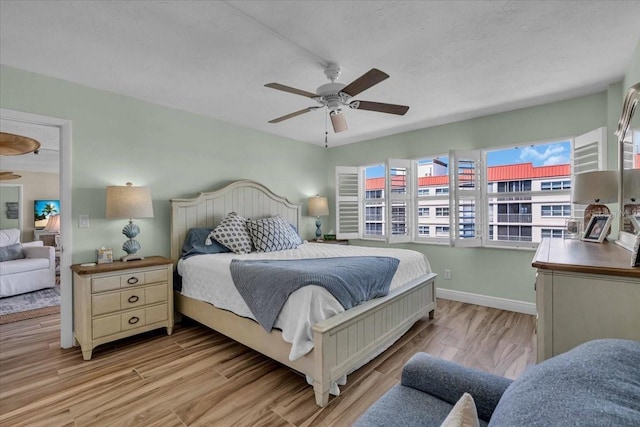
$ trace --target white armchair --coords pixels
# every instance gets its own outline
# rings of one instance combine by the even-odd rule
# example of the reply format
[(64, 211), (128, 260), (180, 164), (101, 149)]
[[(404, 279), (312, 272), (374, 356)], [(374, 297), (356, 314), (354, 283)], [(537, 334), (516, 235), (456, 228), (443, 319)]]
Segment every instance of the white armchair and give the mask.
[[(6, 297), (55, 286), (55, 248), (47, 246), (43, 246), (43, 242), (36, 241), (22, 244), (21, 250), (24, 258), (5, 260), (0, 262), (0, 297)], [(5, 246), (14, 245), (19, 242), (20, 231), (16, 229), (10, 229), (6, 230), (0, 230), (0, 246)]]

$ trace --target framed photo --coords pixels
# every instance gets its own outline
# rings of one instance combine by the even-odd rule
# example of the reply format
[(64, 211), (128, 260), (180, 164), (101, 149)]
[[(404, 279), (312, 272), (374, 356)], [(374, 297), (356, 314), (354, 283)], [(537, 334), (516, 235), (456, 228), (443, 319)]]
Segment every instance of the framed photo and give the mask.
[(594, 214), (591, 218), (586, 228), (582, 238), (583, 241), (588, 241), (593, 242), (602, 243), (608, 232), (610, 225), (612, 221), (612, 215), (608, 214)]
[(112, 263), (113, 261), (113, 253), (112, 249), (104, 248), (99, 248), (101, 249), (97, 249), (97, 263), (99, 264)]
[(636, 235), (636, 239), (633, 250), (632, 249), (631, 263), (631, 267), (633, 267), (640, 266), (640, 234)]

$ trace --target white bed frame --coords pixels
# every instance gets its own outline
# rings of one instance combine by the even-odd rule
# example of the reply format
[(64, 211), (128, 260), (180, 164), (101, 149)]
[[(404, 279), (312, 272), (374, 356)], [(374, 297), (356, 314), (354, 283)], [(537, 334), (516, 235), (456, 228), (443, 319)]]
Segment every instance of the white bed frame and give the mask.
[[(330, 384), (363, 365), (397, 340), (419, 319), (427, 315), (433, 319), (435, 307), (435, 273), (430, 273), (391, 291), (387, 296), (369, 301), (323, 321), (313, 326), (314, 346), (313, 351), (294, 361), (288, 359), (291, 345), (283, 340), (280, 331), (275, 330), (268, 334), (257, 322), (217, 308), (211, 304), (175, 293), (175, 310), (293, 369), (314, 378), (314, 388), (316, 403), (322, 407), (328, 403)], [(301, 205), (292, 204), (286, 198), (276, 195), (262, 185), (252, 181), (235, 181), (218, 191), (203, 193), (192, 199), (172, 199), (171, 258), (176, 266), (181, 254), (182, 245), (188, 230), (193, 227), (214, 227), (230, 212), (236, 212), (246, 218), (259, 218), (281, 214), (299, 229), (301, 214)]]

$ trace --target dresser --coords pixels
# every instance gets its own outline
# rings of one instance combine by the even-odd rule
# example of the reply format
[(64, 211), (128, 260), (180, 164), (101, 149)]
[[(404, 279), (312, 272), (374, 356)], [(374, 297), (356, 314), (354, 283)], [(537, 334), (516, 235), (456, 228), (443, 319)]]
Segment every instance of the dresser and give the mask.
[(154, 256), (140, 260), (124, 262), (116, 261), (112, 263), (88, 266), (79, 264), (71, 266), (73, 277), (74, 342), (81, 347), (84, 360), (91, 360), (93, 348), (99, 345), (158, 328), (166, 328), (167, 334), (171, 335), (174, 322), (173, 309), (173, 291), (172, 276), (173, 266), (171, 260), (163, 257)]
[(536, 278), (537, 334), (537, 361), (540, 362), (590, 340), (601, 338), (620, 338), (640, 341), (640, 267), (630, 267), (631, 253), (615, 243), (607, 242), (601, 244), (576, 240), (551, 238), (541, 241), (532, 263), (537, 270)]

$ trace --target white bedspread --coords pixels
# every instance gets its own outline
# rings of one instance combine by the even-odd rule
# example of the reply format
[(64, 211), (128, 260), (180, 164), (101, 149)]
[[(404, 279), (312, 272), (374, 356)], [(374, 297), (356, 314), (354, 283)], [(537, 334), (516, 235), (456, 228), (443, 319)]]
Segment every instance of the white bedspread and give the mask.
[[(233, 283), (229, 267), (232, 259), (285, 259), (324, 258), (346, 256), (387, 256), (399, 259), (400, 263), (390, 286), (391, 290), (432, 271), (424, 254), (412, 250), (309, 243), (304, 243), (296, 249), (265, 253), (256, 252), (242, 255), (228, 253), (194, 256), (178, 262), (178, 271), (182, 278), (182, 295), (208, 302), (219, 308), (225, 309), (247, 318), (255, 319)], [(275, 327), (281, 330), (284, 341), (292, 344), (289, 359), (293, 361), (307, 353), (313, 348), (313, 325), (345, 310), (340, 303), (324, 288), (317, 286), (305, 286), (290, 295), (275, 323)]]

